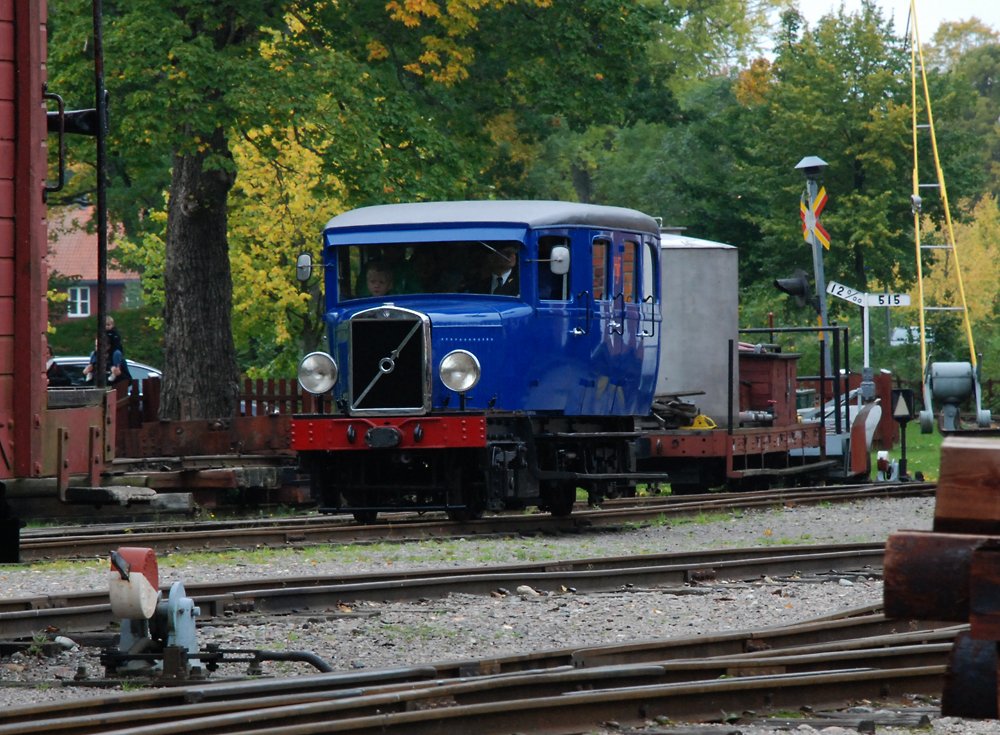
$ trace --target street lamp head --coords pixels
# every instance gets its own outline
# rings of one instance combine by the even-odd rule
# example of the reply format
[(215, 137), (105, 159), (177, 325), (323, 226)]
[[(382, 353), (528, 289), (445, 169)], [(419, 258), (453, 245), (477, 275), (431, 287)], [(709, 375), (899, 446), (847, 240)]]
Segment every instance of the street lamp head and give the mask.
[(808, 180), (815, 178), (820, 174), (822, 169), (828, 165), (824, 160), (816, 156), (806, 156), (794, 167), (798, 170), (801, 170)]

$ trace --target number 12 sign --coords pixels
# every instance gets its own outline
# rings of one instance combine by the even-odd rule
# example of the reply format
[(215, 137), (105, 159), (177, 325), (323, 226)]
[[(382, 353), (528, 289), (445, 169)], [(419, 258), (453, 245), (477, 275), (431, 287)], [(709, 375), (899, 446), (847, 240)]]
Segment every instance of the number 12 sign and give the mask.
[(861, 292), (832, 281), (828, 285), (826, 291), (832, 295), (863, 307), (885, 307), (910, 306), (910, 294), (880, 293), (869, 293)]

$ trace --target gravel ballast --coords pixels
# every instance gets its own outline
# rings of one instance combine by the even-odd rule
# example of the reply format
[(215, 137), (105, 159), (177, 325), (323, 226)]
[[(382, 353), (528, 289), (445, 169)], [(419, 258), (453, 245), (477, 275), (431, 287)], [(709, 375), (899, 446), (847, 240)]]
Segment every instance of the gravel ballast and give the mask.
[[(457, 594), (438, 600), (344, 603), (333, 610), (266, 618), (242, 617), (202, 625), (199, 629), (200, 644), (219, 643), (225, 647), (313, 652), (337, 669), (376, 668), (506, 655), (574, 646), (587, 646), (785, 625), (837, 611), (882, 602), (882, 580), (853, 574), (818, 583), (785, 580), (723, 581), (684, 590), (632, 589), (588, 594), (514, 586), (483, 596)], [(698, 549), (885, 541), (896, 530), (930, 530), (933, 518), (934, 498), (859, 501), (837, 506), (805, 506), (717, 515), (707, 519), (596, 534), (508, 539), (474, 539), (236, 554), (222, 561), (216, 556), (180, 556), (159, 558), (161, 583), (366, 572), (372, 570), (483, 566), (531, 561), (689, 551)], [(96, 650), (73, 648), (49, 659), (20, 655), (0, 660), (0, 707), (106, 694), (108, 690), (74, 687), (32, 686), (32, 682), (70, 681), (81, 666), (93, 678), (102, 674)], [(0, 594), (7, 598), (108, 587), (108, 563), (104, 559), (70, 565), (38, 565), (0, 568)], [(939, 719), (931, 723), (934, 734), (967, 735), (1000, 731), (1000, 723)], [(316, 673), (308, 664), (265, 663), (265, 675), (290, 676)], [(771, 731), (739, 727), (747, 735)], [(886, 734), (909, 731), (879, 727)], [(242, 670), (217, 673), (240, 676)]]

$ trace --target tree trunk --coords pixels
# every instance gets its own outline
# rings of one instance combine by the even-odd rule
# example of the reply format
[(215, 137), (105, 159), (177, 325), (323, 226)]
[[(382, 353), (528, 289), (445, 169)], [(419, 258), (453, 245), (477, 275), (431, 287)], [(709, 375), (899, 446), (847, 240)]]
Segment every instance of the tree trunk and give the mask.
[(174, 156), (169, 206), (164, 274), (164, 375), (160, 409), (160, 418), (174, 420), (228, 418), (234, 415), (239, 397), (239, 376), (231, 327), (232, 285), (227, 236), (227, 198), (234, 178), (228, 170), (204, 168), (208, 156), (229, 158), (228, 142), (222, 130), (218, 128), (209, 138), (207, 146), (195, 153), (179, 153)]

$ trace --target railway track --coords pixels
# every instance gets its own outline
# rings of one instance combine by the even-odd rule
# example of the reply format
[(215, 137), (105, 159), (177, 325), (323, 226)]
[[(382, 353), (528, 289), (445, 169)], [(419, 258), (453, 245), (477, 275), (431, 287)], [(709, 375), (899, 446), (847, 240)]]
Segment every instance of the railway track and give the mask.
[(674, 721), (718, 721), (721, 714), (798, 709), (805, 701), (816, 707), (842, 707), (859, 699), (880, 700), (910, 694), (940, 693), (952, 639), (964, 627), (886, 620), (877, 607), (867, 607), (794, 625), (637, 644), (541, 652), (513, 658), (450, 662), (379, 671), (345, 672), (285, 679), (208, 683), (8, 710), (0, 718), (0, 735), (41, 733), (125, 735), (177, 734), (374, 732), (439, 733), (447, 730), (486, 733), (532, 732), (571, 733), (594, 728), (608, 721), (635, 726), (662, 717)]
[(420, 516), (411, 513), (387, 515), (375, 524), (360, 525), (342, 516), (319, 516), (285, 519), (255, 519), (240, 521), (181, 522), (174, 524), (125, 524), (28, 530), (22, 534), (20, 549), (22, 561), (103, 556), (121, 545), (150, 547), (159, 552), (295, 547), (322, 544), (342, 544), (379, 541), (408, 541), (435, 538), (579, 532), (664, 519), (689, 517), (707, 513), (772, 507), (776, 505), (801, 505), (855, 501), (874, 498), (908, 497), (934, 494), (934, 485), (927, 483), (882, 484), (715, 494), (703, 496), (656, 496), (609, 501), (600, 509), (580, 509), (569, 517), (557, 518), (544, 514), (505, 514), (463, 523), (448, 521), (443, 514)]
[[(287, 577), (226, 582), (185, 584), (186, 591), (201, 609), (203, 618), (252, 613), (275, 614), (304, 609), (323, 609), (347, 601), (372, 600), (394, 601), (442, 597), (450, 593), (485, 594), (526, 583), (538, 589), (566, 589), (584, 592), (613, 590), (630, 586), (667, 588), (722, 579), (780, 578), (791, 575), (852, 572), (879, 577), (884, 553), (884, 544), (851, 544), (845, 545), (769, 547), (568, 560), (484, 567), (418, 570), (331, 576)], [(105, 629), (112, 619), (106, 590), (0, 599), (0, 627), (8, 637), (29, 636), (35, 631), (49, 629), (70, 633)]]
[[(965, 627), (886, 619), (874, 606), (793, 626), (621, 645), (565, 649), (379, 670), (346, 671), (287, 679), (203, 682), (164, 690), (118, 693), (91, 701), (5, 710), (0, 717), (0, 733), (191, 733), (440, 732), (444, 729), (488, 732), (575, 732), (594, 729), (607, 720), (634, 725), (661, 717), (691, 721), (718, 720), (720, 712), (795, 710), (806, 701), (814, 708), (838, 708), (858, 699), (882, 700), (906, 693), (940, 694), (951, 639)], [(334, 610), (340, 602), (436, 599), (450, 593), (487, 594), (525, 584), (542, 591), (592, 592), (652, 588), (670, 593), (722, 580), (794, 579), (799, 582), (881, 576), (883, 544), (759, 548), (567, 560), (496, 567), (253, 580), (219, 584), (184, 584), (206, 618), (260, 626), (274, 613)], [(0, 601), (0, 627), (6, 635), (28, 637), (36, 630), (55, 630), (86, 644), (114, 640), (106, 592), (69, 593)], [(656, 514), (722, 512), (745, 501), (752, 507), (837, 501), (830, 495), (809, 493), (802, 503), (794, 492), (711, 497), (707, 506), (688, 497), (654, 505)], [(844, 500), (876, 497), (870, 492), (836, 489)], [(371, 528), (341, 523), (359, 529), (427, 524), (391, 519)], [(253, 525), (257, 522), (221, 523), (213, 531), (233, 534), (233, 527)], [(633, 514), (634, 505), (605, 508), (599, 512)], [(934, 492), (928, 487), (906, 487), (904, 494)], [(307, 517), (303, 526), (330, 521)]]

